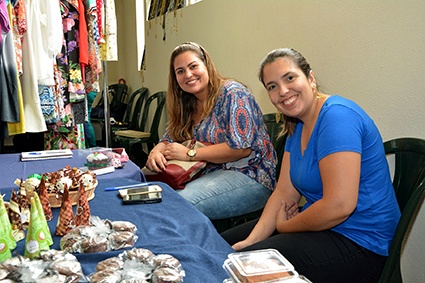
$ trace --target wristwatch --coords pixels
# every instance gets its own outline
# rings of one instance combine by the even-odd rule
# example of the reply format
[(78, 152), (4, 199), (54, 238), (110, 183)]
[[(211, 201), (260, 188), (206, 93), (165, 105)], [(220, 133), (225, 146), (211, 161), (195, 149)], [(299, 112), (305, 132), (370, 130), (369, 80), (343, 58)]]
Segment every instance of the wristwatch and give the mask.
[(189, 155), (189, 160), (192, 161), (194, 161), (194, 157), (195, 157), (197, 153), (196, 149), (189, 149), (187, 152), (188, 157)]

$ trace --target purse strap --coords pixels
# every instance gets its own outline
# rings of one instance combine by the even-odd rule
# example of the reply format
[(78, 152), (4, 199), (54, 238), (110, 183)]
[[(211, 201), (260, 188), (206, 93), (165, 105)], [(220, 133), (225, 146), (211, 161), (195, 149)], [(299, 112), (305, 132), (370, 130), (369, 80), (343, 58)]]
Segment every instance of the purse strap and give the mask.
[(196, 143), (196, 139), (194, 138), (193, 138), (190, 143), (188, 148), (190, 149), (194, 149)]

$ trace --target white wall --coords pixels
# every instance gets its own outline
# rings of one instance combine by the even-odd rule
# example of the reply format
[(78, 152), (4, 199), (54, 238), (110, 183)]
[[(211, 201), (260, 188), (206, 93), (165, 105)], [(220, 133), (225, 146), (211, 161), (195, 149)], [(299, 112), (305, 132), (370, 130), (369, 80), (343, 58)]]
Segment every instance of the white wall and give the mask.
[[(275, 111), (257, 77), (258, 64), (268, 51), (280, 47), (292, 47), (300, 51), (309, 61), (315, 73), (322, 90), (330, 94), (338, 93), (355, 101), (367, 111), (379, 127), (384, 140), (405, 136), (425, 138), (425, 78), (425, 5), (422, 0), (397, 1), (393, 0), (342, 0), (338, 1), (326, 0), (321, 1), (307, 0), (205, 0), (166, 16), (165, 30), (161, 29), (163, 18), (146, 23), (146, 69), (143, 82), (136, 80), (140, 78), (133, 56), (133, 50), (127, 51), (120, 59), (117, 69), (131, 79), (134, 84), (144, 84), (151, 92), (167, 89), (167, 83), (169, 55), (174, 47), (184, 41), (196, 41), (208, 50), (222, 74), (240, 80), (249, 86), (255, 95), (264, 113)], [(425, 282), (425, 276), (420, 264), (425, 261), (425, 243), (418, 238), (425, 230), (425, 211), (421, 210), (406, 245), (402, 263), (404, 282)], [(133, 33), (130, 16), (142, 16), (143, 11), (134, 11), (131, 0), (117, 0), (123, 13), (125, 28), (119, 26), (119, 37), (126, 37), (125, 42), (119, 40), (126, 50), (131, 49)]]
[(424, 73), (425, 69), (425, 39), (424, 18), (425, 6), (421, 0), (397, 1), (379, 0), (341, 1), (322, 1), (302, 0), (296, 1), (274, 0), (205, 0), (167, 17), (165, 35), (167, 40), (163, 40), (162, 18), (146, 24), (146, 62), (145, 83), (152, 90), (166, 89), (169, 55), (176, 44), (189, 40), (199, 42), (208, 50), (219, 69), (224, 75), (236, 78), (247, 84), (255, 94), (264, 112), (275, 111), (257, 77), (258, 64), (265, 54), (272, 49), (285, 46), (297, 49), (306, 56), (315, 72), (322, 89), (329, 93), (338, 93), (356, 101), (370, 114), (377, 124), (385, 140), (401, 136), (425, 137), (425, 128), (423, 124), (425, 117)]

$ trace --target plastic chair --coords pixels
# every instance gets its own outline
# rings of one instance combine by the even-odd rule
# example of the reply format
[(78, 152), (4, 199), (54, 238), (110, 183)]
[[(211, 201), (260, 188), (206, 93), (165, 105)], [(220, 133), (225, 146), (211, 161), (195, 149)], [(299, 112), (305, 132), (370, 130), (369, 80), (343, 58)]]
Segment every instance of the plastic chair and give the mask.
[[(142, 148), (136, 152), (131, 150), (135, 144), (147, 144), (148, 151), (152, 150), (156, 143), (158, 143), (159, 139), (158, 129), (164, 106), (165, 106), (165, 91), (160, 91), (148, 97), (144, 105), (142, 113), (137, 118), (137, 127), (125, 130), (116, 131), (114, 140), (120, 145), (124, 147), (128, 153), (130, 158), (138, 165), (141, 166), (145, 163), (135, 156), (141, 154)], [(151, 107), (153, 101), (156, 101), (156, 107), (151, 126), (149, 132), (145, 130), (150, 111), (152, 110)], [(148, 155), (146, 153), (144, 158)]]
[[(278, 161), (276, 168), (276, 179), (278, 179), (279, 174), (286, 140), (286, 136), (278, 137), (280, 131), (283, 124), (280, 113), (271, 113), (263, 115), (263, 119), (265, 123), (273, 145), (277, 153)], [(258, 218), (260, 217), (263, 209), (262, 209), (246, 214), (225, 219), (211, 220), (216, 229), (219, 233), (236, 226)]]
[(268, 113), (263, 116), (264, 121), (266, 125), (273, 145), (276, 151), (278, 160), (276, 168), (276, 181), (279, 177), (280, 171), (286, 140), (286, 135), (282, 136), (278, 138), (280, 132), (284, 123), (283, 122), (282, 117), (280, 113)]
[(128, 86), (125, 84), (118, 83), (118, 84), (109, 85), (108, 87), (108, 91), (111, 97), (112, 97), (110, 103), (110, 116), (116, 118), (114, 119), (120, 121), (122, 120), (127, 107), (128, 99)]
[(112, 131), (114, 132), (118, 130), (129, 129), (137, 129), (137, 121), (139, 114), (141, 111), (144, 103), (148, 95), (148, 88), (142, 87), (133, 92), (129, 99), (122, 121), (117, 121), (116, 124), (112, 125)]
[(396, 229), (395, 233), (383, 271), (380, 278), (379, 283), (383, 283), (402, 282), (400, 266), (400, 258), (402, 245), (408, 228), (414, 223), (415, 217), (423, 202), (425, 195), (425, 140), (416, 138), (399, 138), (385, 142), (384, 147), (387, 155), (395, 155), (395, 163), (393, 183), (398, 203), (402, 214)]

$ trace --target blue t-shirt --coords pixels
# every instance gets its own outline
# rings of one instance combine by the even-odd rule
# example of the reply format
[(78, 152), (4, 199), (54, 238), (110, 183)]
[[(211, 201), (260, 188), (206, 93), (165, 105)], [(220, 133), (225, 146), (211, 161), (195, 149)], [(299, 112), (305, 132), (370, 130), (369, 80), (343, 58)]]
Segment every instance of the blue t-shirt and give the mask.
[(357, 152), (361, 154), (361, 170), (357, 205), (354, 211), (347, 220), (331, 229), (343, 235), (369, 250), (381, 255), (387, 256), (392, 239), (400, 217), (400, 213), (392, 183), (388, 163), (386, 158), (382, 139), (378, 129), (371, 118), (354, 102), (339, 96), (330, 96), (324, 103), (309, 141), (303, 155), (301, 153), (301, 134), (303, 126), (302, 122), (297, 124), (293, 135), (288, 138), (285, 149), (290, 153), (290, 174), (292, 183), (307, 201), (303, 209), (307, 208), (313, 203), (322, 198), (323, 188), (319, 168), (319, 161), (328, 155), (336, 152), (347, 151)]
[[(240, 83), (232, 80), (225, 81), (220, 89), (220, 93), (211, 114), (203, 119), (194, 129), (194, 136), (198, 141), (216, 144), (225, 142), (230, 148), (240, 149), (245, 148), (251, 148), (251, 154), (248, 156), (235, 161), (221, 164), (208, 163), (202, 174), (207, 174), (214, 171), (221, 170), (233, 170), (238, 171), (248, 176), (270, 190), (274, 190), (276, 182), (276, 169), (277, 157), (265, 124), (263, 120), (263, 115), (261, 110), (254, 97), (248, 89)], [(173, 141), (170, 136), (168, 129), (161, 140)]]

